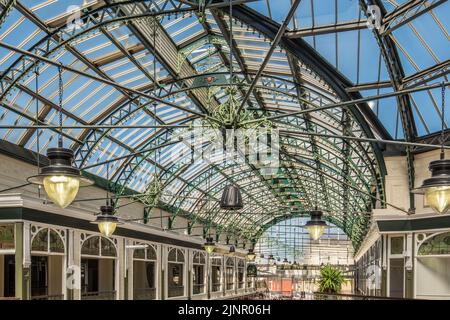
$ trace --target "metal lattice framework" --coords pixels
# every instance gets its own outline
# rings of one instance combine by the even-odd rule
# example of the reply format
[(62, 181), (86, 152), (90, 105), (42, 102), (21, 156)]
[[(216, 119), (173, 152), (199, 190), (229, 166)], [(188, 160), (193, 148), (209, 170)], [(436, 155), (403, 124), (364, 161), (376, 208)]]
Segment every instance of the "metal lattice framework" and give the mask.
[[(156, 185), (172, 194), (159, 196), (157, 205), (172, 213), (169, 228), (179, 216), (188, 219), (188, 233), (195, 224), (203, 224), (203, 234), (213, 232), (253, 243), (271, 226), (290, 217), (303, 216), (316, 205), (325, 211), (330, 222), (343, 229), (356, 247), (364, 239), (375, 197), (384, 206), (384, 180), (385, 170), (381, 147), (376, 143), (325, 136), (340, 135), (360, 138), (403, 139), (413, 143), (432, 133), (440, 116), (432, 89), (426, 92), (437, 113), (434, 120), (419, 107), (427, 101), (415, 94), (397, 96), (392, 116), (382, 115), (380, 101), (375, 106), (365, 103), (308, 112), (327, 105), (361, 98), (371, 92), (396, 91), (429, 83), (434, 80), (447, 80), (450, 59), (443, 48), (437, 54), (414, 22), (426, 18), (432, 19), (448, 41), (448, 32), (438, 16), (449, 7), (446, 0), (410, 0), (398, 5), (393, 1), (385, 4), (377, 0), (360, 0), (353, 17), (342, 19), (335, 0), (334, 20), (317, 23), (319, 2), (315, 0), (296, 1), (285, 8), (295, 14), (287, 24), (272, 15), (275, 2), (233, 1), (232, 17), (229, 17), (229, 1), (210, 0), (205, 2), (165, 0), (135, 1), (95, 1), (64, 11), (49, 3), (29, 8), (20, 1), (1, 0), (0, 5), (0, 36), (3, 41), (42, 58), (48, 58), (78, 70), (76, 74), (65, 71), (64, 123), (76, 125), (97, 125), (105, 127), (64, 130), (65, 144), (76, 151), (75, 165), (93, 174), (105, 177), (105, 168), (94, 164), (120, 156), (111, 166), (111, 182), (118, 200), (129, 191), (141, 193)], [(263, 122), (266, 117), (283, 116), (267, 123), (280, 131), (280, 166), (275, 176), (265, 176), (246, 156), (242, 162), (205, 161), (177, 137), (176, 125), (196, 126), (207, 118), (220, 128), (221, 123), (214, 119), (214, 111), (229, 99), (230, 92), (252, 118)], [(57, 105), (56, 69), (43, 60), (5, 50), (1, 52), (0, 97), (0, 123), (19, 125), (55, 125)], [(56, 130), (16, 129), (0, 129), (3, 139), (36, 151), (38, 137), (45, 142), (38, 152), (43, 153), (55, 140)], [(351, 80), (341, 62), (339, 40), (346, 34), (357, 35), (356, 78)], [(237, 213), (220, 210), (218, 200), (223, 189), (230, 182), (240, 185), (246, 207)], [(419, 66), (400, 38), (406, 29), (411, 30), (434, 60), (434, 64)], [(360, 43), (363, 35), (378, 48), (375, 67), (363, 66)], [(379, 29), (368, 30), (368, 7), (378, 5), (382, 16)], [(334, 60), (319, 47), (321, 39), (331, 35), (335, 38)], [(414, 188), (413, 148), (406, 147), (410, 187)], [(175, 162), (171, 154), (183, 152), (193, 160), (186, 163)], [(361, 69), (374, 75), (366, 81), (360, 79)], [(309, 9), (310, 25), (299, 18)], [(32, 84), (39, 75), (40, 89), (37, 93)], [(319, 135), (294, 135), (291, 131), (315, 133)], [(31, 107), (36, 100), (38, 104), (37, 115)], [(287, 115), (300, 110), (309, 111), (298, 115)], [(281, 27), (287, 27), (283, 34), (278, 33)], [(385, 121), (396, 118), (395, 125)], [(412, 197), (409, 209), (415, 209)], [(233, 77), (228, 76), (233, 65)], [(154, 128), (139, 127), (153, 124)]]

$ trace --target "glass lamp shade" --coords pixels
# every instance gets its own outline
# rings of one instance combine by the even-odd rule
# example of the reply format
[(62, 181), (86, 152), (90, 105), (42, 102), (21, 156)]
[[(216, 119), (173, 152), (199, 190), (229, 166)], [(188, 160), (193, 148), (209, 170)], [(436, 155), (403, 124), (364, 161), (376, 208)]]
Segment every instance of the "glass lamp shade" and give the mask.
[(43, 182), (44, 188), (47, 195), (52, 201), (62, 208), (65, 208), (72, 203), (78, 193), (80, 184), (80, 180), (76, 177), (60, 175), (53, 175), (44, 177)]
[(428, 205), (438, 214), (444, 214), (449, 210), (450, 206), (450, 160), (444, 159), (433, 161), (429, 163), (429, 169), (431, 172), (431, 177), (424, 180), (421, 187), (413, 190), (412, 192), (416, 194), (423, 194)]
[(47, 156), (49, 160), (49, 165), (42, 168), (40, 173), (41, 174), (27, 178), (28, 182), (39, 185), (43, 185), (47, 195), (53, 202), (62, 208), (64, 208), (71, 204), (75, 198), (78, 192), (80, 187), (92, 185), (92, 181), (80, 175), (80, 170), (72, 165), (73, 156), (73, 152), (71, 149), (61, 148), (49, 148), (47, 152)]
[(321, 219), (322, 217), (322, 212), (318, 210), (314, 210), (310, 212), (311, 219), (303, 226), (307, 229), (307, 230), (312, 240), (318, 240), (323, 234), (326, 228), (328, 227), (326, 223)]
[(120, 224), (120, 223), (117, 217), (113, 215), (114, 209), (112, 206), (106, 205), (108, 206), (102, 206), (101, 208), (101, 212), (93, 223), (98, 224), (98, 228), (101, 234), (106, 237), (110, 237), (115, 231), (118, 224)]
[(213, 253), (215, 249), (215, 243), (214, 243), (212, 238), (207, 238), (205, 243), (204, 246), (205, 251), (209, 254)]
[(243, 208), (243, 203), (242, 196), (240, 190), (237, 186), (231, 184), (226, 186), (222, 195), (220, 203), (220, 208), (226, 210), (239, 210)]
[(325, 227), (320, 225), (312, 225), (310, 226), (306, 226), (306, 227), (311, 238), (311, 239), (316, 240), (320, 239), (323, 234), (325, 230)]
[(428, 188), (425, 192), (425, 198), (426, 202), (436, 213), (441, 214), (446, 213), (450, 207), (450, 186), (446, 187), (434, 187)]
[(114, 221), (103, 221), (98, 224), (99, 231), (103, 234), (102, 235), (106, 237), (110, 237), (115, 231), (117, 226), (117, 223)]

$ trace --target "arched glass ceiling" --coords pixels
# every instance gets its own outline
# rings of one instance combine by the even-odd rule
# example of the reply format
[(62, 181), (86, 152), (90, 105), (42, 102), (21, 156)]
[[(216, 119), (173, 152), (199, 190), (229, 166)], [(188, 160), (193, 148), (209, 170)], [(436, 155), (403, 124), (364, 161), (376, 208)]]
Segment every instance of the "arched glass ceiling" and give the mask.
[[(1, 0), (0, 41), (82, 71), (85, 75), (64, 71), (64, 124), (79, 127), (64, 130), (64, 145), (76, 150), (76, 164), (81, 168), (138, 152), (143, 153), (111, 163), (111, 170), (117, 193), (145, 191), (156, 184), (153, 173), (157, 172), (159, 185), (165, 190), (160, 205), (177, 216), (188, 217), (192, 223), (201, 222), (217, 230), (252, 240), (260, 235), (266, 224), (294, 215), (304, 215), (317, 204), (326, 212), (328, 219), (343, 229), (356, 245), (361, 241), (368, 225), (375, 196), (383, 200), (384, 163), (378, 145), (321, 136), (301, 136), (280, 132), (280, 168), (274, 177), (263, 176), (256, 166), (246, 163), (206, 162), (194, 156), (194, 163), (173, 162), (173, 154), (189, 148), (173, 140), (176, 130), (168, 128), (130, 128), (125, 126), (176, 125), (201, 123), (201, 119), (212, 114), (229, 98), (230, 30), (227, 1), (207, 1), (204, 21), (199, 20), (199, 10), (194, 1), (17, 1)], [(385, 17), (396, 16), (387, 22), (399, 26), (387, 36), (373, 33), (364, 27), (364, 15), (356, 1), (321, 1), (303, 0), (300, 4), (280, 45), (274, 51), (245, 106), (257, 118), (313, 108), (390, 90), (441, 80), (447, 71), (448, 53), (448, 29), (442, 16), (448, 9), (447, 1), (407, 1), (389, 6), (384, 1)], [(415, 119), (409, 140), (438, 130), (439, 116), (437, 105), (430, 109), (431, 96), (437, 102), (436, 92), (430, 91), (399, 100), (391, 99), (344, 109), (338, 107), (278, 119), (270, 124), (277, 129), (361, 137), (403, 138), (401, 119)], [(0, 51), (1, 76), (0, 97), (0, 125), (57, 124), (58, 85), (57, 68), (46, 63), (39, 63), (37, 69), (33, 60), (3, 47)], [(234, 73), (235, 99), (242, 100), (269, 50), (276, 32), (290, 8), (290, 1), (238, 1), (233, 10), (232, 62)], [(37, 152), (38, 132), (41, 152), (56, 144), (56, 130), (17, 129), (0, 129), (1, 138)], [(440, 30), (444, 37), (412, 32), (424, 48), (428, 42), (437, 59), (420, 61), (413, 47), (408, 59), (401, 48), (414, 45), (400, 33), (430, 15), (427, 23)], [(217, 200), (228, 182), (237, 183), (243, 191), (246, 206), (240, 213), (219, 211)], [(401, 79), (387, 71), (383, 51), (390, 44), (396, 48), (398, 59), (390, 60)], [(106, 178), (105, 165), (86, 170)], [(205, 74), (213, 74), (217, 81), (212, 85), (205, 85)], [(398, 15), (408, 5), (415, 5), (406, 11), (408, 19), (402, 22)], [(95, 129), (78, 126), (104, 125), (116, 127)], [(406, 60), (416, 61), (417, 67), (408, 68)], [(427, 130), (423, 131), (417, 119), (426, 124)], [(267, 17), (260, 16), (249, 8), (255, 8)], [(39, 91), (35, 93), (37, 70)], [(362, 7), (370, 3), (360, 2)]]
[[(435, 0), (416, 1), (406, 0), (374, 0), (370, 1), (352, 0), (305, 0), (300, 3), (295, 16), (290, 25), (289, 37), (300, 37), (305, 40), (319, 53), (355, 85), (347, 90), (359, 91), (364, 96), (390, 92), (396, 88), (406, 88), (422, 84), (429, 84), (435, 82), (448, 81), (448, 73), (450, 66), (450, 44), (449, 25), (450, 2)], [(440, 88), (409, 95), (409, 107), (414, 123), (414, 136), (422, 136), (434, 133), (440, 129)], [(395, 98), (373, 101), (370, 106), (393, 138), (404, 139), (402, 118), (399, 114), (400, 108)], [(280, 22), (284, 19), (284, 14), (291, 5), (291, 0), (254, 1), (248, 5), (271, 19)], [(383, 17), (381, 31), (371, 30), (366, 26), (367, 16), (365, 9), (369, 5), (379, 5)], [(393, 56), (399, 72), (391, 71), (388, 62)], [(394, 45), (390, 52), (387, 47), (390, 42)]]
[(342, 265), (353, 265), (353, 247), (351, 242), (347, 236), (342, 230), (331, 224), (319, 241), (312, 241), (307, 231), (302, 227), (308, 219), (306, 218), (293, 218), (275, 224), (269, 227), (261, 236), (255, 246), (255, 251), (257, 255), (257, 261), (261, 264), (267, 264), (269, 256), (272, 254), (275, 260), (279, 259), (277, 263), (282, 263), (285, 258), (292, 263), (295, 262), (302, 265), (319, 265), (323, 264)]

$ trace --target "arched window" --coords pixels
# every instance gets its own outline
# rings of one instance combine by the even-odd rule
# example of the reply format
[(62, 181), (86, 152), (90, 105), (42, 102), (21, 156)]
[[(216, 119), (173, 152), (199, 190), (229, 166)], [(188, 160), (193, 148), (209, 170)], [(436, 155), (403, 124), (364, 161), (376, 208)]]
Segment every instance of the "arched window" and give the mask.
[(204, 253), (197, 251), (193, 253), (193, 294), (201, 294), (205, 292), (205, 273), (206, 257)]
[(446, 232), (439, 234), (435, 235), (423, 241), (419, 248), (418, 253), (419, 256), (440, 255), (450, 255), (450, 232)]
[(234, 287), (234, 268), (235, 262), (234, 264), (234, 259), (229, 257), (229, 258), (226, 259), (225, 280), (226, 282), (226, 290), (232, 290)]
[(215, 256), (211, 258), (211, 292), (217, 292), (221, 290), (222, 269), (222, 261), (223, 261), (222, 257), (216, 256)]
[(51, 228), (43, 227), (32, 225), (30, 230), (31, 232), (31, 274), (30, 278), (31, 286), (31, 299), (44, 299), (50, 296), (55, 299), (62, 299), (63, 295), (62, 283), (63, 273), (64, 255), (65, 249), (64, 238), (65, 234), (64, 230), (55, 230)]
[(87, 256), (112, 258), (116, 258), (116, 250), (115, 243), (109, 239), (104, 237), (96, 236), (92, 236), (85, 239), (82, 244), (81, 253), (82, 255)]
[(81, 298), (84, 300), (97, 299), (104, 300), (111, 300), (116, 299), (116, 283), (115, 276), (117, 271), (116, 266), (117, 248), (116, 250), (117, 239), (111, 239), (95, 235), (89, 236), (82, 234), (81, 237), (82, 242), (81, 251), (82, 258), (81, 261)]
[(244, 276), (245, 264), (244, 260), (240, 259), (238, 260), (237, 277), (237, 281), (238, 289), (240, 289), (244, 288)]
[(168, 251), (168, 262), (167, 266), (168, 266), (167, 272), (168, 288), (168, 298), (175, 297), (185, 296), (184, 276), (184, 266), (185, 260), (184, 253), (181, 249), (173, 248)]
[(31, 249), (32, 253), (43, 253), (50, 254), (48, 253), (57, 254), (64, 254), (65, 250), (64, 240), (64, 231), (60, 231), (58, 232), (50, 228), (39, 228), (34, 225), (31, 229), (32, 238), (31, 243)]
[(135, 242), (132, 245), (141, 246), (141, 248), (135, 248), (133, 252), (133, 286), (134, 290), (133, 297), (134, 300), (152, 300), (156, 299), (156, 263), (157, 257), (156, 248), (154, 245)]

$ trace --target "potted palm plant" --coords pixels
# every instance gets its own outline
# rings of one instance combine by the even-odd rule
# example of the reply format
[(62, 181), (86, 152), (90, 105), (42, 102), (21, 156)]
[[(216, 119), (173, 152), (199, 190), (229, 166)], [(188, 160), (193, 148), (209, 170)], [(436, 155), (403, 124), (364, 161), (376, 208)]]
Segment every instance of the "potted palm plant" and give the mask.
[(339, 293), (341, 290), (342, 286), (346, 281), (342, 273), (339, 269), (335, 268), (330, 265), (327, 265), (322, 267), (320, 271), (319, 288), (320, 293), (328, 294), (332, 294)]

